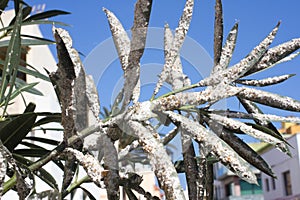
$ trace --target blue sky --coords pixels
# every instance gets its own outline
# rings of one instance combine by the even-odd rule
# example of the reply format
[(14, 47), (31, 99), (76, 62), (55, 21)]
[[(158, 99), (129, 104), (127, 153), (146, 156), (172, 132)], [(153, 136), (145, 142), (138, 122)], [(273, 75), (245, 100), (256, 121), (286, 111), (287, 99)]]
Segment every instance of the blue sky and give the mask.
[[(283, 1), (265, 0), (239, 1), (228, 0), (223, 1), (224, 19), (224, 33), (227, 34), (235, 22), (239, 20), (239, 31), (236, 49), (232, 61), (233, 65), (246, 55), (269, 33), (279, 20), (283, 21), (273, 44), (273, 46), (294, 38), (300, 37), (300, 13), (297, 11), (300, 6), (300, 1), (296, 0), (289, 0), (287, 4)], [(57, 17), (54, 20), (65, 22), (72, 26), (66, 28), (70, 33), (73, 39), (74, 47), (86, 56), (83, 60), (90, 54), (95, 47), (107, 40), (111, 36), (106, 17), (102, 10), (102, 6), (110, 9), (120, 20), (126, 30), (130, 30), (132, 25), (134, 6), (135, 1), (131, 0), (91, 0), (87, 1), (77, 0), (76, 2), (69, 0), (42, 0), (38, 1), (32, 0), (25, 1), (31, 5), (41, 4), (46, 3), (46, 10), (55, 9), (59, 9), (71, 12), (73, 14)], [(214, 1), (208, 0), (199, 0), (195, 2), (194, 13), (188, 36), (202, 46), (209, 55), (213, 56), (213, 31), (214, 9)], [(272, 87), (263, 88), (263, 89), (300, 99), (300, 93), (297, 88), (300, 81), (300, 58), (297, 58), (289, 63), (279, 65), (254, 77), (261, 78), (289, 73), (298, 74), (282, 84)], [(165, 23), (168, 23), (171, 29), (175, 29), (183, 9), (185, 1), (164, 0), (165, 1), (154, 1), (153, 4), (150, 22), (150, 27), (163, 27)], [(152, 51), (146, 51), (142, 60), (142, 64), (147, 65), (147, 63), (163, 63), (163, 55)], [(112, 78), (105, 83), (98, 85), (102, 99), (103, 105), (107, 106), (111, 102), (105, 98), (106, 87), (117, 80)], [(114, 67), (107, 71), (112, 77), (122, 75), (119, 65), (117, 60), (113, 63)], [(51, 26), (43, 26), (42, 29), (44, 35), (52, 39)], [(266, 109), (266, 112), (272, 113), (276, 113), (280, 112), (284, 115), (298, 115), (295, 113), (290, 113), (282, 112), (276, 109)], [(184, 67), (184, 71), (192, 76), (193, 72), (188, 64)], [(238, 109), (239, 105), (232, 103), (231, 106)], [(113, 46), (107, 51), (115, 51)], [(198, 81), (192, 77), (192, 82)], [(53, 51), (55, 55), (55, 48), (52, 47)]]
[[(280, 19), (282, 22), (281, 27), (275, 40), (273, 46), (294, 38), (300, 37), (300, 24), (298, 8), (300, 7), (300, 1), (296, 0), (289, 0), (287, 3), (283, 1), (265, 0), (239, 1), (227, 0), (223, 2), (224, 16), (224, 32), (226, 35), (236, 21), (239, 21), (239, 31), (236, 49), (232, 60), (232, 64), (236, 63), (246, 55), (269, 33)], [(123, 24), (124, 28), (128, 30), (132, 27), (134, 5), (135, 1), (131, 0), (91, 0), (87, 1), (77, 0), (76, 2), (69, 0), (43, 0), (37, 1), (33, 0), (25, 1), (31, 5), (46, 3), (46, 10), (53, 9), (59, 9), (71, 12), (72, 14), (54, 18), (55, 20), (65, 22), (72, 26), (66, 28), (70, 33), (74, 42), (74, 47), (85, 55), (88, 56), (93, 49), (102, 42), (108, 39), (111, 35), (105, 14), (101, 11), (103, 6), (113, 11)], [(211, 57), (213, 54), (213, 31), (214, 9), (214, 1), (204, 0), (199, 0), (195, 2), (194, 14), (188, 36), (193, 39), (205, 49)], [(264, 89), (293, 97), (300, 100), (300, 92), (296, 89), (300, 81), (300, 58), (296, 58), (295, 60), (266, 71), (254, 77), (263, 78), (269, 76), (279, 75), (288, 73), (299, 74), (284, 83), (274, 87), (269, 87)], [(165, 23), (169, 24), (171, 29), (175, 29), (178, 23), (185, 1), (163, 0), (165, 1), (154, 1), (150, 21), (150, 27), (163, 27)], [(151, 52), (146, 52), (143, 58), (144, 64), (150, 62), (163, 63), (162, 54), (151, 55)], [(51, 38), (51, 27), (42, 27), (43, 32), (46, 37)], [(121, 74), (120, 69), (115, 69), (111, 72)], [(266, 109), (271, 113), (282, 111)], [(184, 68), (187, 74), (189, 73), (189, 66)], [(284, 113), (284, 115), (295, 115), (295, 113)], [(117, 68), (119, 64), (117, 60), (114, 64)], [(103, 100), (104, 104), (108, 104), (108, 101)], [(239, 105), (231, 104), (234, 107)], [(149, 61), (150, 57), (154, 60)], [(109, 50), (114, 52), (114, 49)]]

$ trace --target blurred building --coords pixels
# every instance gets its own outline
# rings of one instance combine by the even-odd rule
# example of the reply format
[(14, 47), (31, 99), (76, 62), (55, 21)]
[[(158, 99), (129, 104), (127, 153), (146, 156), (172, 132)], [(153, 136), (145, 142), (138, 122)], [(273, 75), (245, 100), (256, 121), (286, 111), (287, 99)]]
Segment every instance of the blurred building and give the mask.
[(283, 135), (291, 146), (290, 149), (291, 157), (281, 152), (272, 145), (265, 143), (255, 143), (247, 144), (251, 147), (259, 154), (263, 157), (270, 166), (277, 177), (277, 179), (271, 177), (254, 169), (258, 179), (259, 186), (248, 183), (242, 180), (221, 164), (219, 163), (215, 165), (215, 200), (241, 200), (245, 199), (262, 200), (262, 199), (269, 200), (300, 200), (300, 162), (299, 158), (300, 146), (300, 125), (293, 123), (284, 123), (283, 121), (279, 130)]
[(273, 171), (277, 177), (277, 179), (272, 178), (262, 173), (262, 181), (264, 196), (265, 200), (296, 200), (300, 199), (300, 152), (300, 125), (292, 123), (282, 123), (282, 128), (278, 130), (283, 134), (287, 141), (291, 145), (290, 149), (291, 157), (281, 152), (270, 145), (266, 145), (264, 151), (260, 154), (267, 162), (271, 167)]
[[(219, 162), (214, 165), (215, 180), (214, 183), (215, 192), (214, 197), (217, 200), (263, 200), (263, 193), (261, 181), (261, 175), (260, 171), (254, 168), (252, 168), (255, 173), (257, 177), (257, 180), (259, 185), (251, 184), (243, 180), (237, 176), (223, 165)], [(251, 144), (252, 148), (260, 148), (259, 146), (255, 144)]]

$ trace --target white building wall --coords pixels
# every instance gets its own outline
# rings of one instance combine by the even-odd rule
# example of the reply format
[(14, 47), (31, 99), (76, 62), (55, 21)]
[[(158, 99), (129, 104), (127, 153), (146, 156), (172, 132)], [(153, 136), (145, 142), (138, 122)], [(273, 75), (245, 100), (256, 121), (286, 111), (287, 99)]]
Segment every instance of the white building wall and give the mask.
[[(292, 196), (300, 194), (300, 174), (299, 153), (300, 149), (299, 144), (300, 134), (295, 134), (288, 139), (289, 144), (290, 144), (295, 148), (290, 148), (292, 157), (288, 156), (276, 149), (273, 149), (263, 154), (262, 156), (272, 168), (274, 172), (277, 177), (275, 180), (275, 184), (276, 188), (273, 190), (272, 183), (272, 178), (262, 173), (262, 180), (264, 196), (265, 200), (284, 199), (289, 197), (285, 197), (285, 189), (284, 185), (283, 172), (290, 171), (292, 186)], [(265, 180), (269, 178), (269, 186), (270, 190), (266, 192), (266, 187)]]

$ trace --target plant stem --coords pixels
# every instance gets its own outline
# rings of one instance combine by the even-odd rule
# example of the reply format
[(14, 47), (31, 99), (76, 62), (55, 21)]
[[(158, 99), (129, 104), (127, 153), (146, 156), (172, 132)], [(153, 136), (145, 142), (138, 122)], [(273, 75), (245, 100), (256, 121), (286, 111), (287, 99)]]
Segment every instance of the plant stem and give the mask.
[[(159, 99), (170, 96), (170, 95), (174, 95), (174, 94), (182, 92), (188, 90), (198, 87), (199, 87), (199, 84), (197, 83), (195, 84), (189, 85), (176, 90), (174, 90), (161, 96), (156, 98), (157, 99)], [(155, 99), (155, 98), (153, 95), (151, 98), (151, 101)]]
[(10, 179), (3, 184), (3, 189), (2, 194), (4, 194), (15, 185), (17, 178), (16, 179), (16, 174), (14, 174)]
[(79, 186), (84, 183), (89, 182), (91, 181), (89, 177), (87, 175), (85, 176), (77, 181), (76, 181), (70, 185), (68, 189), (64, 192), (63, 193), (63, 198), (69, 194), (75, 189)]

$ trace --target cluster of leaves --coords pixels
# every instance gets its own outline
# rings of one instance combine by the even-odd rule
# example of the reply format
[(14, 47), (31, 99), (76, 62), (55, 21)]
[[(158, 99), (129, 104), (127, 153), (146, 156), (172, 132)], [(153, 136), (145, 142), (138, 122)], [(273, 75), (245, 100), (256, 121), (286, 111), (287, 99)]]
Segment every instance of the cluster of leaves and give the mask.
[[(124, 73), (124, 86), (113, 106), (108, 118), (101, 120), (99, 98), (92, 77), (85, 74), (78, 53), (72, 46), (72, 40), (67, 31), (54, 27), (53, 32), (57, 47), (58, 63), (58, 70), (50, 74), (51, 83), (55, 86), (61, 109), (61, 121), (64, 139), (61, 143), (51, 143), (56, 146), (53, 150), (45, 152), (45, 156), (34, 162), (27, 159), (20, 168), (21, 158), (27, 157), (25, 148), (19, 151), (14, 149), (21, 141), (24, 145), (24, 138), (31, 128), (43, 122), (35, 122), (37, 115), (29, 105), (24, 113), (11, 120), (27, 116), (25, 120), (31, 120), (31, 126), (26, 128), (27, 132), (22, 134), (18, 142), (9, 142), (11, 134), (6, 134), (8, 139), (4, 141), (0, 152), (0, 158), (5, 161), (1, 166), (1, 177), (10, 176), (10, 180), (4, 183), (4, 192), (15, 186), (21, 198), (27, 196), (25, 188), (30, 188), (23, 177), (32, 177), (39, 169), (41, 175), (44, 164), (52, 161), (64, 171), (64, 177), (60, 193), (54, 179), (43, 178), (54, 189), (35, 196), (40, 197), (45, 194), (63, 198), (80, 187), (91, 199), (95, 199), (89, 191), (80, 185), (85, 182), (92, 182), (101, 188), (106, 188), (108, 199), (119, 199), (119, 186), (123, 186), (126, 193), (130, 199), (137, 199), (134, 190), (149, 199), (157, 199), (140, 187), (141, 177), (135, 173), (123, 173), (119, 164), (132, 151), (142, 148), (147, 156), (160, 185), (167, 199), (186, 199), (179, 181), (177, 173), (182, 172), (186, 174), (190, 199), (213, 198), (212, 182), (212, 164), (219, 161), (241, 178), (251, 183), (258, 183), (250, 165), (271, 176), (276, 177), (265, 161), (235, 134), (246, 134), (273, 145), (281, 151), (289, 155), (289, 145), (271, 122), (276, 121), (287, 121), (299, 123), (300, 119), (296, 117), (285, 117), (265, 114), (259, 109), (258, 104), (296, 112), (300, 112), (300, 102), (291, 98), (271, 93), (255, 88), (281, 83), (293, 75), (286, 75), (259, 80), (243, 79), (249, 75), (259, 72), (296, 57), (299, 53), (294, 53), (300, 46), (300, 38), (294, 39), (272, 48), (269, 47), (276, 35), (280, 22), (244, 59), (229, 68), (231, 58), (235, 48), (238, 29), (237, 22), (232, 28), (223, 45), (223, 17), (221, 0), (216, 0), (214, 47), (214, 66), (210, 76), (193, 84), (183, 72), (179, 53), (190, 25), (194, 7), (194, 0), (187, 0), (174, 35), (166, 24), (165, 29), (164, 45), (165, 55), (165, 63), (151, 99), (143, 102), (138, 101), (140, 93), (140, 60), (144, 52), (152, 4), (152, 0), (137, 0), (135, 9), (131, 40), (117, 18), (109, 9), (104, 9)], [(174, 165), (169, 158), (165, 146), (178, 134), (180, 134), (183, 152), (183, 162), (179, 161)], [(244, 107), (246, 112), (239, 112), (232, 110), (216, 110), (210, 107), (216, 102), (229, 97), (236, 97)], [(151, 122), (152, 118), (159, 121), (159, 126), (173, 126), (174, 128), (170, 133), (161, 137), (156, 128)], [(11, 37), (10, 42), (14, 43), (20, 36), (18, 24), (22, 24), (22, 14), (18, 14), (12, 32), (17, 34)], [(172, 86), (173, 91), (158, 97), (156, 97), (164, 81)], [(79, 164), (85, 169), (87, 176), (79, 179), (75, 175)], [(98, 151), (98, 157), (84, 151), (85, 148), (90, 152)], [(114, 144), (116, 141), (122, 142), (121, 147), (117, 149)], [(191, 92), (190, 88), (200, 88), (200, 92)], [(121, 141), (127, 136), (132, 136), (129, 140)], [(199, 151), (199, 157), (195, 156), (195, 151)], [(95, 123), (90, 126), (91, 117)], [(16, 150), (21, 156), (14, 156)], [(46, 116), (45, 122), (52, 116)], [(197, 143), (197, 147), (193, 146), (193, 141)]]
[[(1, 111), (0, 131), (1, 161), (1, 177), (0, 181), (1, 187), (1, 196), (6, 193), (10, 188), (17, 191), (21, 200), (33, 192), (35, 185), (35, 180), (34, 176), (37, 176), (53, 188), (59, 190), (54, 177), (41, 167), (36, 168), (32, 167), (34, 163), (33, 158), (40, 158), (48, 154), (50, 151), (42, 146), (46, 144), (52, 148), (58, 145), (58, 141), (35, 136), (29, 136), (30, 131), (40, 129), (42, 125), (51, 122), (61, 122), (61, 117), (60, 113), (41, 113), (35, 112), (35, 103), (28, 103), (26, 99), (23, 95), (24, 92), (42, 96), (42, 92), (34, 88), (39, 82), (39, 80), (51, 82), (49, 77), (32, 66), (23, 59), (22, 54), (26, 54), (29, 46), (36, 45), (45, 45), (54, 44), (55, 42), (51, 40), (21, 33), (21, 29), (25, 26), (45, 24), (54, 24), (67, 25), (62, 23), (49, 20), (48, 18), (69, 13), (58, 10), (52, 10), (30, 15), (32, 8), (23, 1), (14, 1), (14, 6), (15, 15), (8, 25), (4, 25), (2, 16), (6, 14), (6, 9), (10, 1), (1, 1), (0, 6), (0, 19), (2, 26), (0, 29), (0, 51), (1, 57), (0, 61), (1, 79), (0, 101)], [(14, 100), (21, 95), (26, 108), (23, 113), (17, 114), (11, 114), (7, 111), (10, 106), (12, 110), (15, 105)], [(36, 77), (37, 82), (28, 83), (17, 76), (21, 73), (30, 76)], [(62, 162), (58, 160), (54, 162), (60, 167), (63, 168)], [(25, 181), (27, 176), (31, 181)], [(5, 181), (6, 177), (10, 179)]]
[[(273, 48), (269, 48), (277, 33), (280, 23), (272, 30), (266, 38), (243, 59), (235, 65), (228, 67), (235, 48), (238, 29), (238, 22), (233, 26), (223, 45), (223, 23), (222, 2), (217, 0), (215, 9), (214, 66), (210, 76), (192, 85), (189, 79), (182, 71), (179, 52), (189, 27), (193, 11), (194, 1), (187, 0), (185, 7), (174, 36), (166, 24), (165, 29), (165, 63), (151, 100), (144, 102), (137, 102), (139, 94), (139, 61), (145, 45), (145, 29), (148, 24), (151, 9), (146, 6), (151, 5), (151, 1), (138, 2), (136, 6), (132, 39), (130, 40), (120, 22), (111, 11), (104, 9), (108, 18), (114, 40), (124, 72), (125, 81), (123, 90), (124, 96), (120, 113), (110, 121), (116, 123), (120, 128), (138, 136), (140, 144), (147, 153), (162, 188), (165, 192), (168, 199), (184, 199), (174, 166), (167, 160), (167, 154), (163, 151), (162, 144), (167, 144), (178, 131), (173, 131), (164, 138), (158, 139), (155, 129), (149, 123), (149, 119), (154, 118), (158, 119), (162, 125), (166, 123), (162, 119), (168, 118), (180, 131), (182, 143), (184, 170), (186, 174), (190, 199), (198, 199), (205, 194), (212, 198), (212, 184), (211, 164), (217, 161), (223, 164), (240, 177), (250, 183), (257, 183), (255, 175), (251, 168), (250, 164), (270, 176), (275, 177), (271, 169), (265, 161), (243, 141), (236, 136), (236, 134), (247, 134), (262, 141), (273, 145), (283, 152), (289, 155), (289, 145), (273, 125), (271, 121), (290, 121), (299, 122), (298, 118), (289, 118), (263, 114), (256, 103), (281, 109), (300, 112), (300, 102), (296, 100), (247, 86), (263, 87), (280, 83), (290, 78), (292, 74), (258, 80), (248, 80), (243, 78), (294, 58), (299, 54), (294, 52), (300, 47), (300, 39), (294, 39)], [(239, 112), (232, 110), (217, 110), (210, 108), (213, 104), (223, 99), (234, 96), (235, 95), (248, 113)], [(164, 81), (172, 86), (173, 91), (159, 97), (155, 97)], [(195, 150), (191, 140), (195, 141), (199, 144), (200, 160), (195, 159)], [(199, 92), (189, 92), (188, 90), (198, 87), (205, 88)], [(134, 105), (125, 109), (131, 99)], [(145, 5), (142, 13), (138, 10), (141, 5)], [(248, 123), (237, 119), (252, 119)], [(143, 30), (136, 30), (136, 26)], [(135, 32), (140, 32), (137, 37)], [(167, 137), (168, 142), (163, 142)]]

